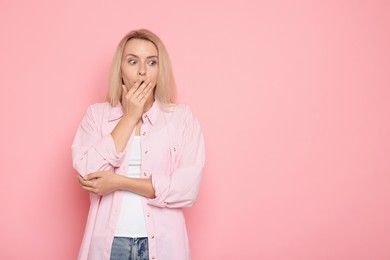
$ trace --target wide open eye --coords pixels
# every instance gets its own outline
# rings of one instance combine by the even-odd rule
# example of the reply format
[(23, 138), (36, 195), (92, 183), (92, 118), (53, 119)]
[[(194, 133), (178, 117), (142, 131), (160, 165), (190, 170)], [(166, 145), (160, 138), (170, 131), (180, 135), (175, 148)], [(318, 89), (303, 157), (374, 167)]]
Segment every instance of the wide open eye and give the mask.
[(133, 59), (130, 59), (128, 62), (129, 64), (134, 65), (138, 62), (137, 61)]
[(157, 64), (157, 61), (155, 60), (150, 60), (149, 62), (148, 60), (148, 65), (153, 66)]

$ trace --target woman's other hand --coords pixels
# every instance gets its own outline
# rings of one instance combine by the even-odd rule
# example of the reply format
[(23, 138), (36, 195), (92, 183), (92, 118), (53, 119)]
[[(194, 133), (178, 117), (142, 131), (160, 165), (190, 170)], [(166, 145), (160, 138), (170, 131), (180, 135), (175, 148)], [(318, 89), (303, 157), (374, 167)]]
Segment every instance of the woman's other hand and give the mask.
[(112, 172), (104, 171), (100, 172), (97, 172), (89, 174), (83, 177), (79, 175), (78, 178), (80, 186), (86, 191), (97, 195), (102, 196), (106, 195), (112, 192), (117, 189), (118, 189), (119, 181), (119, 175)]
[(86, 191), (97, 195), (102, 196), (106, 195), (116, 190), (124, 190), (132, 192), (151, 199), (155, 198), (155, 193), (151, 179), (139, 178), (131, 178), (111, 172), (107, 171), (98, 172), (92, 173), (83, 177), (79, 175), (78, 178), (81, 187)]

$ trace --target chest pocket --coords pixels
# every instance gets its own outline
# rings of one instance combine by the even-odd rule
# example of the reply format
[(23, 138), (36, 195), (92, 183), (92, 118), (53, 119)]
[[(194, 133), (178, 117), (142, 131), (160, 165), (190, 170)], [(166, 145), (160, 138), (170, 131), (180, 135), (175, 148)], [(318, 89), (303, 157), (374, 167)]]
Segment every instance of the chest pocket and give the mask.
[(163, 113), (164, 115), (165, 124), (167, 132), (168, 142), (170, 158), (170, 162), (172, 166), (172, 169), (176, 169), (178, 166), (178, 147), (177, 138), (174, 137), (177, 137), (176, 129), (170, 124), (168, 124), (167, 119), (165, 113)]
[[(169, 125), (164, 123), (166, 122), (162, 119), (159, 124), (157, 124), (150, 129), (148, 136), (144, 139), (143, 148), (143, 161), (145, 164), (147, 159), (148, 161), (147, 165), (145, 170), (148, 170), (154, 174), (160, 174), (171, 175), (173, 171), (176, 167), (176, 154), (175, 150), (178, 150), (174, 146), (174, 140), (172, 136), (174, 133)], [(154, 155), (150, 158), (147, 158), (152, 154)]]

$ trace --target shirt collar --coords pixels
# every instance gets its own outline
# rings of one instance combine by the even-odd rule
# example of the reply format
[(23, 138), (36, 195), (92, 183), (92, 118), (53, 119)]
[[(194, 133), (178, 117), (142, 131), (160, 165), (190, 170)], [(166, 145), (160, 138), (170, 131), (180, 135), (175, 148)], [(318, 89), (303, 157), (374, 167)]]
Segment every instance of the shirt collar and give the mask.
[(145, 113), (144, 113), (143, 117), (144, 121), (148, 119), (153, 126), (157, 121), (157, 120), (160, 115), (161, 111), (160, 104), (156, 101), (155, 100), (151, 108)]
[[(155, 124), (161, 112), (162, 112), (160, 106), (157, 101), (154, 101), (154, 102), (151, 108), (145, 113), (142, 116), (144, 123), (147, 119), (153, 126)], [(109, 121), (113, 121), (119, 119), (123, 116), (123, 110), (121, 104), (118, 104), (118, 105), (112, 108), (109, 115), (108, 120)]]

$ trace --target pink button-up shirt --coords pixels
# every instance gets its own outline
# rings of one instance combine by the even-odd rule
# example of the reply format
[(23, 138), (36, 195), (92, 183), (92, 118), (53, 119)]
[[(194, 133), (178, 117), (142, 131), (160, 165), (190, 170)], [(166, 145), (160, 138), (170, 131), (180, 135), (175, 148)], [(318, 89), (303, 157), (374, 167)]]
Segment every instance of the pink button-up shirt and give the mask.
[[(188, 107), (184, 105), (175, 105), (168, 109), (162, 109), (158, 102), (154, 102), (153, 106), (142, 116), (143, 122), (140, 133), (141, 137), (142, 159), (141, 173), (143, 178), (151, 178), (156, 197), (152, 199), (142, 198), (144, 214), (148, 233), (149, 247), (149, 258), (153, 260), (183, 260), (190, 259), (189, 247), (184, 216), (181, 208), (192, 206), (198, 194), (204, 163), (204, 142), (202, 133), (198, 122)], [(90, 106), (79, 127), (72, 146), (73, 165), (77, 172), (83, 176), (96, 171), (111, 171), (125, 176), (128, 170), (129, 148), (135, 132), (131, 136), (126, 149), (122, 152), (117, 153), (111, 133), (123, 115), (122, 106), (113, 107), (108, 103), (98, 103)], [(120, 211), (123, 190), (118, 190), (105, 196), (90, 195), (90, 208), (85, 231), (78, 259), (84, 260), (88, 259), (93, 260), (110, 259), (111, 247)]]

